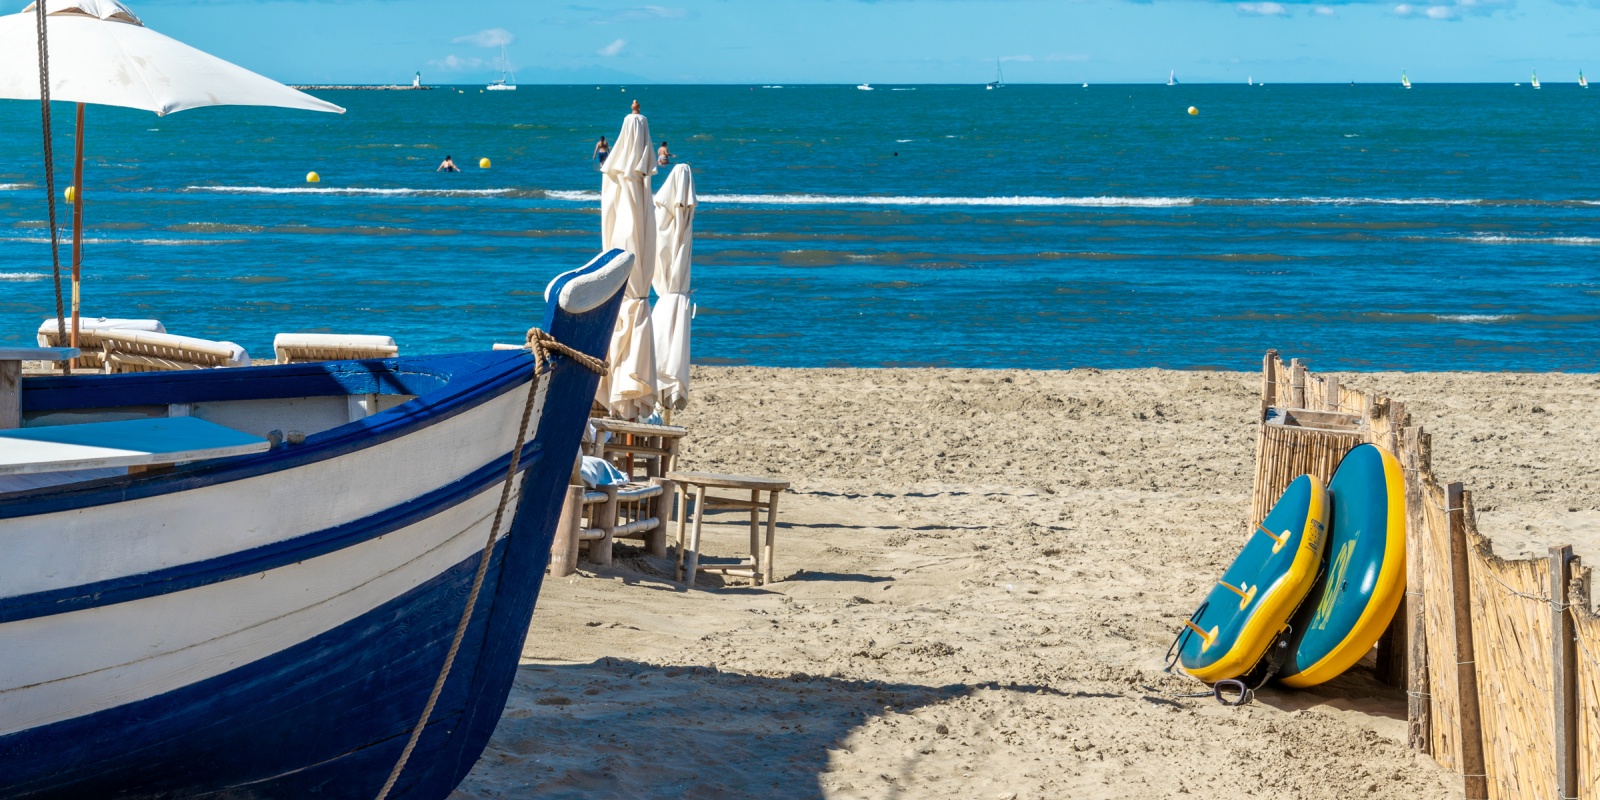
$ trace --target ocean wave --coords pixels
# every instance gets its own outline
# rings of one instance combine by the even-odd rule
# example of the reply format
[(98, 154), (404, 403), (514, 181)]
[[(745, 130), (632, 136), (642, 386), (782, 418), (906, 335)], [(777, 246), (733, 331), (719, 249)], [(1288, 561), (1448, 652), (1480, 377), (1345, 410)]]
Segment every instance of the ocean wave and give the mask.
[(29, 184), (19, 183), (0, 183), (0, 191), (11, 191), (27, 189), (33, 187)]
[(1128, 197), (1106, 196), (1064, 197), (1036, 196), (978, 196), (974, 197), (932, 196), (817, 195), (807, 194), (705, 194), (698, 197), (701, 203), (714, 203), (765, 205), (862, 205), (885, 206), (984, 206), (1089, 207), (1168, 207), (1193, 205), (1197, 200), (1187, 197)]
[(1301, 197), (1228, 198), (1200, 198), (1195, 203), (1203, 205), (1258, 206), (1355, 206), (1359, 205), (1434, 206), (1469, 206), (1495, 204), (1484, 199), (1424, 197), (1420, 198), (1344, 197), (1330, 196), (1305, 196)]
[(1436, 318), (1441, 321), (1475, 323), (1489, 323), (1512, 319), (1514, 315), (1500, 314), (1435, 314)]
[[(549, 190), (542, 193), (547, 198), (556, 200), (576, 202), (599, 202), (601, 198), (600, 193), (591, 191), (569, 190)], [(705, 197), (698, 198), (703, 201)]]
[[(83, 238), (84, 244), (130, 244), (160, 246), (182, 246), (232, 244), (240, 243), (244, 240), (232, 239), (175, 239), (153, 238)], [(51, 243), (49, 237), (0, 237), (0, 242), (43, 244)]]
[(1572, 236), (1558, 236), (1548, 237), (1526, 236), (1488, 235), (1472, 235), (1445, 238), (1449, 241), (1453, 241), (1492, 244), (1518, 244), (1577, 245), (1581, 246), (1600, 245), (1600, 237)]
[(237, 194), (286, 195), (355, 195), (378, 196), (430, 196), (437, 197), (460, 196), (489, 196), (513, 194), (518, 191), (510, 188), (468, 189), (367, 188), (351, 187), (275, 187), (253, 186), (186, 186), (183, 191), (190, 192)]
[(0, 282), (26, 282), (44, 280), (51, 277), (49, 273), (35, 272), (0, 272)]

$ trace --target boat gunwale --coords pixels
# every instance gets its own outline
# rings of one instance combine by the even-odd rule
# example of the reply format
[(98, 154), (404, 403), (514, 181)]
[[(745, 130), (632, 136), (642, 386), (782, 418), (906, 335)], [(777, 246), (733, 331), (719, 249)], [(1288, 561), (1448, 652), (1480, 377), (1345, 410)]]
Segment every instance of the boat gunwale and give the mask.
[[(235, 368), (179, 373), (158, 373), (82, 378), (45, 378), (37, 388), (46, 390), (74, 388), (70, 382), (161, 376), (169, 383), (252, 380), (269, 381), (330, 376), (331, 367), (360, 365), (362, 374), (409, 373), (438, 378), (444, 385), (393, 408), (308, 436), (303, 444), (279, 446), (260, 454), (202, 461), (143, 477), (120, 476), (0, 495), (0, 521), (148, 498), (252, 478), (337, 458), (411, 434), (464, 413), (502, 395), (531, 373), (531, 356), (525, 351), (489, 351), (435, 356), (416, 356), (377, 360)], [(237, 395), (233, 400), (287, 399), (332, 394)], [(457, 362), (469, 362), (486, 359), (465, 370), (425, 369)]]

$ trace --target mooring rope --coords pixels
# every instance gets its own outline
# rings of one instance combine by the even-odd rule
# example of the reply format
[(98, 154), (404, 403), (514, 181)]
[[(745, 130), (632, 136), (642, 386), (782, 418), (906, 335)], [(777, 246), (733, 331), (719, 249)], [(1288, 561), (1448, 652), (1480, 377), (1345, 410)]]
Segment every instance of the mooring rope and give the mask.
[(482, 550), (472, 585), (445, 659), (423, 710), (403, 750), (375, 800), (385, 800), (407, 763), (437, 703), (456, 659), (480, 594), (494, 546), (499, 534), (514, 479), (517, 473), (531, 415), (543, 373), (547, 370), (551, 351), (568, 357), (590, 371), (603, 376), (608, 372), (608, 363), (571, 348), (538, 328), (530, 328), (526, 337), (526, 345), (533, 355), (533, 372), (521, 417), (516, 441), (492, 525)]
[[(47, 18), (46, 2), (39, 0), (35, 5), (38, 40), (40, 91), (43, 138), (43, 149), (49, 225), (58, 336), (58, 345), (67, 341), (59, 251), (59, 235), (56, 210), (48, 61)], [(65, 367), (65, 371), (70, 374), (70, 362)]]

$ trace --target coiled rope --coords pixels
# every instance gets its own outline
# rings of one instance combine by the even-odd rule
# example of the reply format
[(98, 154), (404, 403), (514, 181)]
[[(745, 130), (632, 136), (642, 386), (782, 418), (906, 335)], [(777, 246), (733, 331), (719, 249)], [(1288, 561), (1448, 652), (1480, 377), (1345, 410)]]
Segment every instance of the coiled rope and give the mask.
[[(44, 160), (52, 262), (58, 335), (58, 344), (67, 341), (59, 252), (59, 232), (57, 222), (53, 157), (49, 75), (48, 64), (47, 13), (45, 0), (39, 0), (35, 5), (38, 43), (40, 91), (43, 138), (43, 156)], [(70, 361), (64, 368), (70, 374)]]
[(385, 800), (403, 771), (436, 705), (448, 678), (471, 620), (485, 577), (494, 546), (499, 534), (514, 478), (517, 474), (532, 412), (543, 374), (548, 371), (551, 351), (566, 356), (590, 371), (603, 376), (609, 371), (607, 362), (571, 348), (538, 328), (529, 328), (525, 345), (533, 355), (533, 372), (521, 417), (516, 441), (492, 525), (482, 550), (472, 585), (444, 662), (421, 714), (403, 750), (375, 800)]

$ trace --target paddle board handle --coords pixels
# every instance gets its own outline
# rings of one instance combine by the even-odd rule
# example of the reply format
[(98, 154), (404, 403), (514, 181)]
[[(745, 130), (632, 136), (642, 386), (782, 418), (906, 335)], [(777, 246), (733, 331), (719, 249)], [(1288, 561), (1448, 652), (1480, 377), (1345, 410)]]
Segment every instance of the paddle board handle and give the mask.
[(1219, 580), (1218, 584), (1240, 596), (1241, 600), (1240, 607), (1242, 609), (1246, 608), (1253, 600), (1257, 593), (1259, 586), (1245, 588), (1237, 587), (1224, 581)]
[(1202, 641), (1202, 652), (1209, 648), (1215, 640), (1219, 629), (1214, 627), (1209, 633), (1197, 625), (1191, 620), (1185, 620), (1184, 623), (1186, 627), (1200, 637)]
[(1278, 552), (1288, 541), (1291, 535), (1287, 530), (1283, 535), (1274, 534), (1262, 524), (1258, 523), (1256, 530), (1274, 540), (1275, 544), (1273, 548), (1273, 552)]

